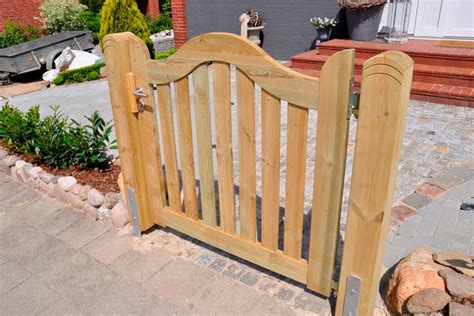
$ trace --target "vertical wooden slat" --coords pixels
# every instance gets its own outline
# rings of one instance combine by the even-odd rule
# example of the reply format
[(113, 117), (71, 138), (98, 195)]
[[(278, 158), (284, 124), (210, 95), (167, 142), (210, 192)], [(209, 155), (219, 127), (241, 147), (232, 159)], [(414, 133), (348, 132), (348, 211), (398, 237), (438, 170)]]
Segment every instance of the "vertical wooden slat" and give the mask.
[(213, 81), (215, 108), (216, 142), (217, 163), (218, 171), (219, 205), (221, 226), (225, 232), (231, 233), (235, 233), (235, 218), (233, 168), (232, 137), (231, 112), (230, 75), (230, 69), (229, 64), (218, 62), (213, 63)]
[(293, 258), (298, 259), (301, 257), (304, 202), (305, 173), (306, 167), (306, 150), (307, 136), (308, 114), (308, 109), (296, 106), (292, 104), (288, 104), (287, 151), (285, 201), (286, 199), (285, 210), (284, 235), (284, 253)]
[(181, 164), (181, 170), (184, 198), (185, 213), (194, 219), (198, 219), (198, 212), (196, 192), (196, 184), (194, 162), (191, 115), (190, 106), (190, 98), (189, 93), (188, 78), (184, 77), (175, 82), (175, 89), (178, 124), (178, 134), (179, 152)]
[(281, 111), (280, 100), (262, 89), (261, 95), (262, 117), (262, 238), (262, 245), (267, 248), (273, 250), (277, 250), (278, 246), (279, 208), (280, 167), (280, 133)]
[(333, 55), (325, 62), (320, 75), (320, 85), (319, 92), (320, 98), (317, 122), (317, 138), (316, 147), (311, 228), (307, 284), (308, 288), (329, 297), (331, 290), (331, 285), (335, 262), (337, 241), (339, 234), (339, 229), (346, 159), (349, 122), (348, 108), (350, 89), (350, 81), (353, 76), (354, 50), (346, 50)]
[(405, 124), (413, 70), (413, 60), (407, 55), (401, 52), (390, 51), (378, 55), (366, 61), (363, 67), (359, 113), (349, 207), (336, 310), (336, 316), (348, 312), (343, 309), (346, 292), (347, 278), (351, 275), (361, 278), (361, 286), (356, 315), (372, 315), (376, 294), (380, 279), (381, 267), (390, 216), (393, 195), (399, 162)]
[(238, 139), (239, 161), (239, 174), (240, 216), (240, 234), (243, 239), (254, 241), (256, 240), (256, 168), (255, 135), (255, 87), (253, 81), (248, 78), (241, 70), (237, 69), (236, 73), (237, 108), (238, 118)]
[(170, 208), (180, 213), (181, 209), (180, 190), (176, 148), (175, 136), (170, 88), (169, 84), (157, 86), (158, 103), (160, 112), (160, 119), (162, 134), (166, 176), (166, 183)]
[[(124, 157), (123, 164), (125, 186), (132, 186), (137, 194), (138, 220), (142, 231), (148, 229), (155, 223), (163, 225), (162, 208), (163, 189), (160, 184), (164, 182), (162, 180), (158, 133), (156, 127), (156, 115), (151, 96), (152, 92), (148, 84), (146, 76), (146, 65), (149, 54), (147, 49), (143, 42), (131, 33), (123, 33), (109, 36), (105, 39), (106, 59), (111, 64), (109, 85), (118, 140), (120, 155)], [(145, 104), (145, 110), (141, 113), (131, 113), (133, 99), (128, 96), (133, 92), (128, 85), (127, 73), (134, 73), (136, 85), (143, 88), (148, 97), (141, 99)], [(134, 153), (129, 155), (126, 151)]]
[(197, 134), (198, 156), (200, 183), (201, 204), (203, 221), (210, 226), (216, 226), (216, 214), (213, 164), (212, 157), (212, 146), (211, 131), (210, 108), (209, 83), (207, 65), (201, 65), (194, 70), (193, 75), (193, 82), (196, 129)]

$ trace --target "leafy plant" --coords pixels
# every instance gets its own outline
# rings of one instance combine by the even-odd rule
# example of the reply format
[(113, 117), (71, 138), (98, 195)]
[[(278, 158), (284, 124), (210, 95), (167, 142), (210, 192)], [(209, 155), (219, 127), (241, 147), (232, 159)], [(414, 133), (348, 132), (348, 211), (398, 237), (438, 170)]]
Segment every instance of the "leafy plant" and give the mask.
[(146, 15), (145, 19), (152, 34), (158, 33), (165, 30), (169, 30), (173, 28), (172, 23), (172, 18), (168, 15), (161, 13), (154, 21), (150, 16)]
[(40, 6), (40, 16), (45, 28), (51, 33), (57, 33), (72, 30), (79, 30), (84, 28), (77, 16), (87, 8), (85, 5), (79, 4), (77, 0), (44, 0)]
[(80, 0), (81, 4), (86, 5), (89, 11), (93, 12), (94, 13), (99, 13), (103, 5), (104, 1), (105, 0)]
[(113, 130), (113, 125), (103, 119), (97, 111), (86, 117), (87, 123), (83, 124), (69, 118), (60, 111), (59, 106), (51, 106), (52, 113), (41, 120), (39, 113), (39, 106), (34, 106), (24, 113), (6, 103), (0, 110), (0, 138), (9, 149), (15, 152), (29, 155), (37, 160), (50, 166), (63, 169), (72, 166), (78, 166), (85, 169), (96, 168), (105, 169), (109, 164), (108, 150), (116, 149), (115, 140), (111, 141), (110, 137)]
[(99, 77), (100, 76), (98, 72), (96, 71), (89, 71), (86, 75), (86, 79), (89, 81), (97, 80)]
[(100, 14), (96, 12), (86, 10), (80, 13), (77, 18), (78, 22), (84, 29), (92, 31), (94, 43), (98, 43), (98, 37), (100, 30)]
[[(69, 83), (88, 81), (95, 80), (99, 78), (99, 73), (101, 68), (105, 66), (105, 63), (101, 62), (85, 67), (64, 71), (59, 73), (53, 81), (52, 83), (56, 85), (68, 84)], [(96, 72), (97, 76), (93, 75), (87, 75), (92, 72)]]
[(14, 151), (20, 153), (34, 155), (35, 153), (34, 139), (36, 135), (36, 128), (40, 121), (39, 107), (38, 105), (31, 107), (25, 114), (18, 109), (10, 106), (8, 102), (0, 109), (0, 137), (7, 146)]
[(41, 36), (42, 30), (34, 27), (31, 25), (27, 25), (26, 27), (22, 27), (18, 22), (15, 22), (9, 19), (5, 24), (2, 32), (0, 32), (0, 48), (4, 48), (8, 47), (39, 38)]
[(175, 53), (176, 53), (177, 49), (173, 48), (170, 49), (162, 52), (155, 52), (155, 59), (158, 60), (166, 59), (167, 58)]
[(128, 31), (131, 32), (144, 41), (147, 45), (151, 45), (150, 34), (150, 30), (145, 20), (143, 15), (139, 10), (136, 2), (132, 0), (105, 0), (104, 4), (101, 10), (101, 15), (99, 39), (100, 44), (103, 45), (103, 37), (108, 34)]

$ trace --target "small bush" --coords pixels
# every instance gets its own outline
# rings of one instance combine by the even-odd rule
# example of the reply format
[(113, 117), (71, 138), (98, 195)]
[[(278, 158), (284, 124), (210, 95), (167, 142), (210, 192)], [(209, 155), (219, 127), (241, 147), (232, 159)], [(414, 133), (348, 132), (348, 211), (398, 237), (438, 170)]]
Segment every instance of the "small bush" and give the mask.
[(42, 30), (34, 27), (30, 25), (23, 27), (18, 23), (11, 20), (7, 20), (5, 24), (2, 32), (0, 32), (0, 49), (8, 47), (39, 38), (41, 36)]
[(105, 0), (105, 1), (100, 13), (101, 17), (100, 26), (99, 41), (102, 47), (104, 35), (127, 31), (131, 32), (144, 41), (148, 46), (152, 44), (150, 38), (150, 30), (145, 20), (143, 15), (139, 10), (136, 2), (132, 0)]
[(172, 18), (169, 16), (162, 13), (154, 20), (149, 16), (146, 16), (145, 18), (152, 34), (158, 33), (165, 30), (169, 30), (173, 28), (172, 23)]
[(78, 23), (82, 26), (83, 29), (92, 31), (94, 43), (98, 43), (98, 37), (100, 30), (100, 14), (95, 12), (89, 11), (88, 10), (80, 13), (77, 18), (78, 19)]
[(86, 79), (89, 81), (97, 80), (99, 77), (100, 76), (98, 72), (96, 71), (89, 71), (86, 75)]
[[(95, 80), (99, 78), (100, 69), (106, 64), (102, 62), (97, 63), (89, 66), (76, 69), (68, 70), (59, 73), (53, 81), (52, 83), (56, 85), (69, 84), (69, 83), (80, 82), (86, 81)], [(98, 75), (95, 79), (89, 79), (88, 75), (90, 72), (94, 72)], [(91, 75), (92, 78), (96, 75)]]
[(59, 110), (59, 106), (52, 106), (53, 113), (40, 120), (39, 106), (34, 106), (24, 113), (6, 103), (0, 110), (0, 139), (11, 151), (28, 155), (52, 167), (64, 169), (70, 166), (78, 166), (85, 169), (98, 168), (105, 169), (110, 163), (106, 152), (116, 148), (115, 141), (109, 140), (113, 129), (111, 122), (105, 122), (97, 111), (86, 117), (87, 121), (85, 125), (70, 119)]
[(49, 33), (56, 33), (73, 30), (80, 30), (84, 28), (78, 18), (81, 12), (88, 8), (84, 5), (80, 4), (75, 0), (45, 0), (40, 6), (40, 16), (45, 28), (47, 29)]
[(177, 49), (173, 48), (162, 52), (155, 52), (155, 59), (158, 60), (166, 59), (167, 58), (175, 53), (176, 53)]
[(96, 13), (99, 13), (103, 5), (104, 1), (105, 0), (80, 0), (81, 4), (86, 5), (89, 11)]

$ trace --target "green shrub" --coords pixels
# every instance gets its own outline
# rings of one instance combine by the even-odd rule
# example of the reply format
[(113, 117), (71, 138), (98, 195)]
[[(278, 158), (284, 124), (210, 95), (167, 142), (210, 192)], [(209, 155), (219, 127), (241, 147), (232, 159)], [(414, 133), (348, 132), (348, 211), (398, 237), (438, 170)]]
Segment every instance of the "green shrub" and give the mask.
[(64, 169), (70, 166), (78, 166), (85, 169), (98, 168), (105, 169), (109, 164), (108, 151), (116, 148), (115, 141), (109, 140), (113, 129), (111, 122), (106, 122), (97, 111), (86, 117), (87, 121), (85, 125), (70, 119), (59, 110), (59, 106), (52, 106), (53, 113), (40, 120), (39, 106), (34, 106), (24, 113), (6, 103), (0, 110), (0, 138), (9, 150), (19, 153), (26, 154), (52, 167)]
[(79, 23), (83, 28), (84, 29), (92, 31), (94, 43), (98, 43), (98, 35), (100, 31), (100, 14), (98, 13), (86, 10), (80, 13), (77, 18)]
[(99, 13), (103, 5), (104, 1), (105, 0), (80, 0), (81, 4), (86, 5), (89, 11), (96, 13)]
[(170, 49), (162, 52), (155, 52), (155, 59), (158, 60), (165, 59), (174, 54), (175, 52), (176, 54), (177, 49), (173, 48)]
[(101, 10), (100, 16), (101, 15), (99, 39), (101, 46), (103, 45), (103, 39), (105, 35), (109, 34), (129, 31), (131, 32), (144, 41), (147, 45), (151, 45), (150, 34), (149, 28), (135, 1), (131, 0), (105, 0), (104, 4)]
[(18, 109), (10, 106), (8, 102), (2, 107), (0, 114), (0, 139), (13, 151), (18, 153), (34, 155), (35, 153), (34, 139), (36, 135), (35, 131), (37, 126), (40, 121), (39, 106), (32, 106), (25, 114)]
[(57, 33), (65, 31), (83, 29), (84, 27), (78, 19), (78, 17), (87, 7), (84, 5), (78, 3), (77, 0), (44, 0), (40, 6), (40, 16), (45, 28), (47, 29), (49, 33)]
[[(77, 82), (82, 82), (86, 80), (95, 80), (99, 78), (100, 69), (106, 64), (102, 62), (98, 62), (98, 63), (88, 66), (80, 68), (69, 70), (64, 71), (59, 73), (53, 81), (52, 84), (58, 85), (67, 84)], [(95, 79), (89, 79), (88, 75), (90, 72), (94, 72), (98, 75)], [(95, 75), (91, 75), (91, 78)]]
[(96, 71), (89, 71), (86, 75), (86, 79), (89, 81), (97, 80), (99, 77), (100, 76), (98, 72)]
[(165, 30), (169, 30), (173, 28), (172, 23), (172, 19), (171, 17), (164, 14), (160, 14), (154, 21), (150, 16), (146, 16), (145, 18), (148, 25), (152, 34), (158, 33)]
[(2, 32), (0, 32), (0, 48), (4, 48), (8, 47), (39, 38), (41, 36), (42, 30), (34, 27), (30, 25), (23, 27), (17, 22), (11, 20), (7, 20), (5, 24)]

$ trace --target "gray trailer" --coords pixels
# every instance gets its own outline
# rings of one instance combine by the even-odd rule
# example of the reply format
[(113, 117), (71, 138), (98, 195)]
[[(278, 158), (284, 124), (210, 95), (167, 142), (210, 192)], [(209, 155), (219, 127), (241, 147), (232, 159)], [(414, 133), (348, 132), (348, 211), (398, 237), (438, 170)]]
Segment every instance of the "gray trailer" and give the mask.
[(87, 51), (94, 48), (92, 33), (91, 31), (67, 31), (20, 44), (5, 48), (0, 49), (0, 85), (5, 84), (10, 84), (10, 75), (21, 74), (42, 69), (44, 65), (47, 71), (54, 67), (54, 59), (59, 56), (64, 49), (68, 47), (72, 49)]

